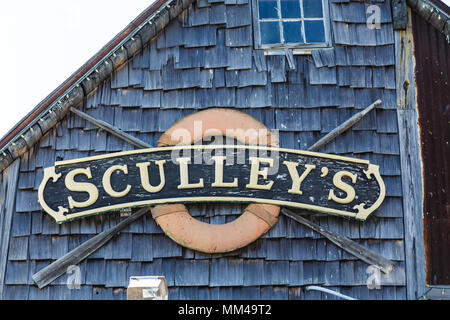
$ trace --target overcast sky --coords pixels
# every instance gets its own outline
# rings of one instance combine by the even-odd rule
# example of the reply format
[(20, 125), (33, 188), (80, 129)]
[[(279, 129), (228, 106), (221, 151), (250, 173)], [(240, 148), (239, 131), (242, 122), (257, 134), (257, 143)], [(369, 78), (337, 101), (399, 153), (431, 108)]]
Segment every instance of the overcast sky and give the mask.
[[(153, 2), (153, 0), (133, 0), (129, 1), (115, 0), (23, 0), (19, 1), (0, 1), (0, 38), (2, 42), (0, 46), (0, 138), (4, 136), (9, 130), (49, 94), (98, 51), (119, 32)], [(450, 0), (443, 1), (450, 5)]]
[(40, 102), (86, 62), (145, 9), (150, 6), (153, 0), (133, 0), (129, 1), (117, 0), (23, 0), (19, 1), (0, 1), (0, 89), (0, 139)]

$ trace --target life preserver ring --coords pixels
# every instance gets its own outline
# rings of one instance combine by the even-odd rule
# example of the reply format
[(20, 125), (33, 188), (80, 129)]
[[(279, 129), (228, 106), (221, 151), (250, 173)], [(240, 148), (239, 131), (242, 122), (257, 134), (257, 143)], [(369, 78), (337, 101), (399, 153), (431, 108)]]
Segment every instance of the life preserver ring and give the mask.
[[(247, 206), (242, 215), (230, 223), (219, 225), (208, 224), (194, 219), (189, 213), (188, 209), (182, 204), (171, 204), (169, 205), (159, 205), (152, 208), (152, 214), (157, 223), (172, 240), (185, 247), (204, 253), (224, 253), (233, 251), (246, 246), (259, 238), (268, 231), (277, 223), (280, 210), (279, 206), (268, 204), (251, 204)], [(179, 129), (189, 132), (190, 141), (183, 141), (184, 144), (192, 144), (204, 138), (213, 129), (215, 134), (220, 133), (223, 137), (227, 136), (227, 130), (234, 129), (233, 138), (244, 144), (255, 144), (275, 147), (279, 146), (278, 138), (270, 132), (265, 125), (247, 114), (231, 109), (215, 108), (202, 111), (189, 115), (176, 123), (162, 135), (158, 143), (158, 147), (179, 145), (180, 141), (175, 139), (173, 133)], [(201, 121), (201, 128), (195, 126), (195, 121)], [(248, 132), (256, 133), (249, 136)], [(265, 132), (264, 137), (259, 132)]]

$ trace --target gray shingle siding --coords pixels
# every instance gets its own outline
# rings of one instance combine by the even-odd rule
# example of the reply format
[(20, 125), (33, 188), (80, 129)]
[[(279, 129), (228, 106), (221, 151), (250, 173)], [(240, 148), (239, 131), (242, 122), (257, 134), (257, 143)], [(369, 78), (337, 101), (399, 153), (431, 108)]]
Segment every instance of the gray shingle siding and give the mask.
[[(369, 290), (366, 285), (368, 266), (308, 229), (283, 216), (275, 227), (255, 243), (230, 254), (209, 256), (181, 247), (168, 238), (149, 216), (135, 223), (80, 265), (82, 276), (81, 290), (68, 290), (65, 284), (69, 275), (63, 276), (43, 290), (38, 290), (32, 282), (31, 275), (96, 234), (117, 224), (121, 219), (118, 213), (86, 218), (59, 226), (38, 208), (37, 189), (42, 178), (42, 169), (57, 161), (133, 149), (130, 145), (96, 128), (73, 114), (68, 115), (22, 158), (6, 271), (4, 298), (45, 299), (125, 299), (128, 279), (130, 275), (165, 275), (168, 281), (170, 299), (333, 299), (330, 295), (305, 290), (305, 285), (322, 285), (354, 297), (364, 299), (404, 299), (406, 295), (404, 272), (403, 214), (395, 95), (394, 42), (389, 1), (376, 1), (382, 8), (381, 30), (370, 30), (365, 27), (367, 5), (359, 1), (330, 1), (330, 13), (334, 43), (333, 48), (316, 50), (310, 55), (294, 55), (295, 70), (290, 69), (285, 56), (265, 56), (262, 51), (253, 49), (251, 5), (248, 1), (201, 0), (169, 24), (164, 31), (141, 52), (86, 99), (83, 108), (84, 112), (108, 122), (154, 146), (160, 135), (178, 120), (201, 109), (212, 107), (235, 107), (263, 122), (271, 129), (279, 129), (281, 147), (305, 149), (350, 116), (379, 98), (383, 99), (383, 105), (369, 115), (357, 126), (319, 151), (368, 159), (379, 165), (387, 188), (387, 197), (383, 205), (364, 223), (331, 216), (313, 218), (320, 225), (351, 238), (395, 262), (401, 268), (378, 290)], [(236, 219), (244, 205), (200, 205), (189, 205), (191, 214), (205, 222), (224, 223)]]

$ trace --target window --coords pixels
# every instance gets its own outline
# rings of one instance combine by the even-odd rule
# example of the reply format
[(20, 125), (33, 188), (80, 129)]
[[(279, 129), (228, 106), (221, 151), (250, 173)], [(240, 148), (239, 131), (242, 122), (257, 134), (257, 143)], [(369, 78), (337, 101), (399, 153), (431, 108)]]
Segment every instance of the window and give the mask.
[(327, 0), (253, 0), (257, 2), (256, 11), (257, 33), (257, 45), (261, 48), (283, 48), (287, 47), (296, 48), (325, 47), (329, 45), (328, 3)]

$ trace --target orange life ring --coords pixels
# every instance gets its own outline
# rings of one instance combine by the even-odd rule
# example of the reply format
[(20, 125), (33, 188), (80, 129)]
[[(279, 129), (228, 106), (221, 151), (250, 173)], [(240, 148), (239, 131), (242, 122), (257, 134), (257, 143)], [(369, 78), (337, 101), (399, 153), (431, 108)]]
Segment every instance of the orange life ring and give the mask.
[[(169, 205), (159, 205), (152, 208), (152, 214), (157, 223), (171, 239), (182, 246), (206, 253), (221, 253), (230, 252), (243, 247), (255, 241), (268, 231), (277, 223), (280, 210), (279, 206), (268, 204), (250, 204), (238, 218), (229, 223), (221, 225), (211, 225), (192, 218), (187, 208), (181, 204), (171, 204)], [(265, 125), (247, 114), (232, 109), (214, 108), (189, 115), (176, 123), (162, 135), (158, 143), (158, 147), (179, 145), (181, 141), (174, 139), (174, 132), (179, 129), (186, 130), (189, 134), (189, 141), (183, 141), (184, 144), (192, 144), (206, 137), (211, 130), (227, 137), (227, 130), (235, 129), (233, 138), (244, 144), (255, 144), (275, 147), (279, 146), (278, 138), (270, 132)], [(195, 127), (195, 121), (201, 121), (201, 130)], [(252, 132), (257, 134), (249, 135), (244, 133)], [(260, 132), (267, 133), (261, 137)]]

